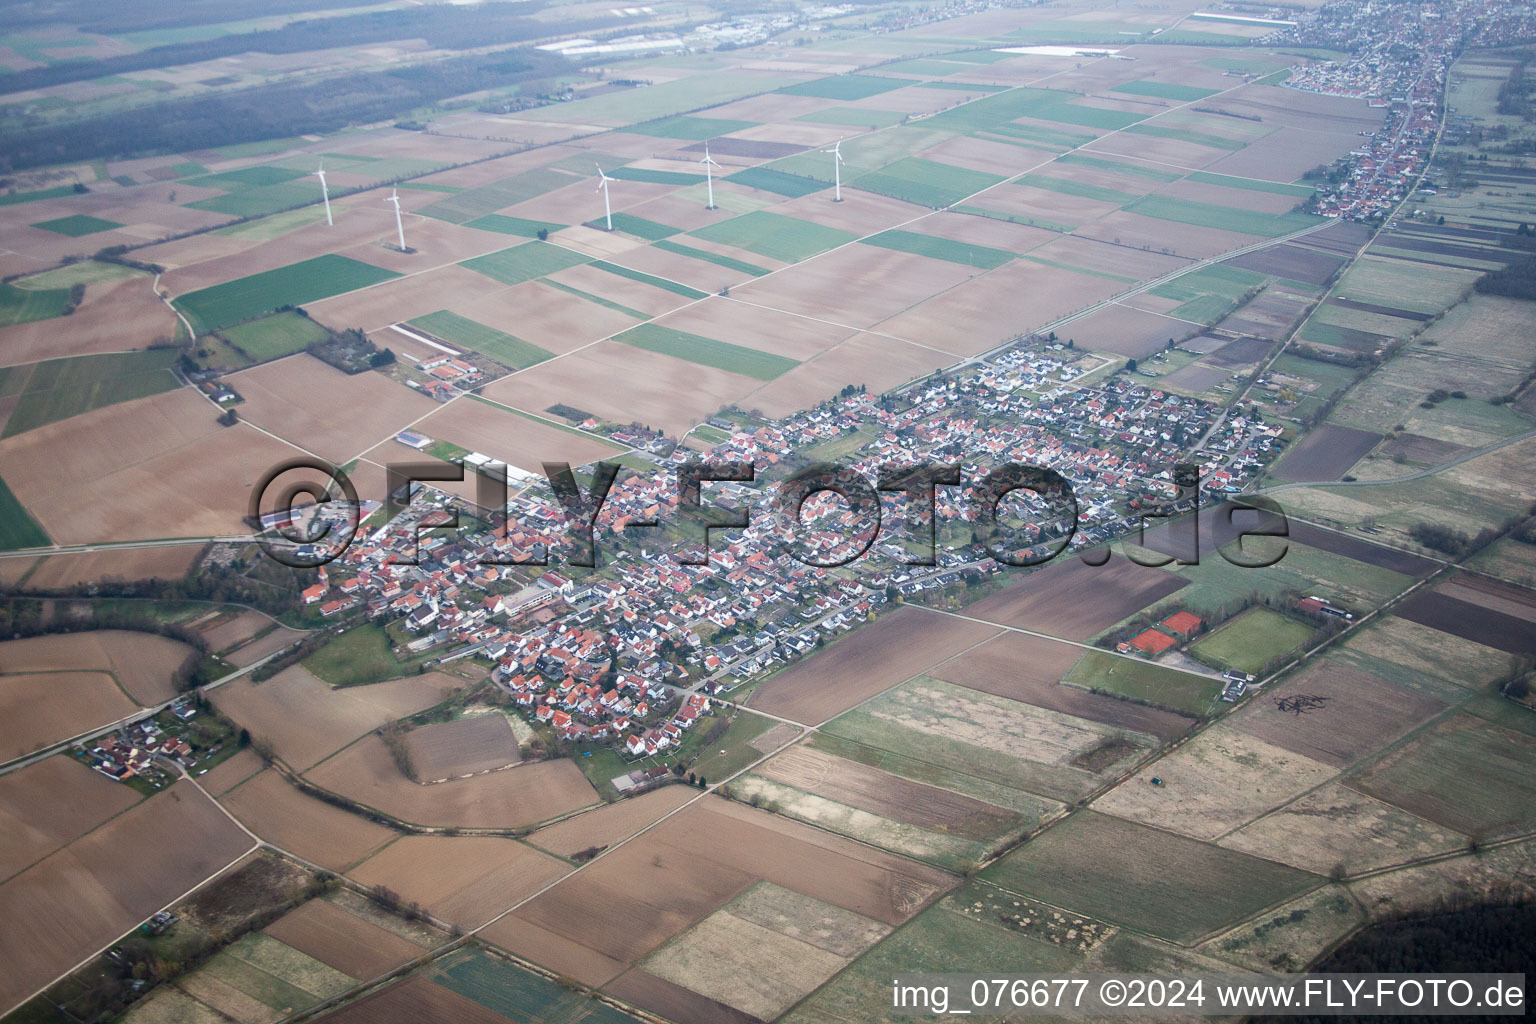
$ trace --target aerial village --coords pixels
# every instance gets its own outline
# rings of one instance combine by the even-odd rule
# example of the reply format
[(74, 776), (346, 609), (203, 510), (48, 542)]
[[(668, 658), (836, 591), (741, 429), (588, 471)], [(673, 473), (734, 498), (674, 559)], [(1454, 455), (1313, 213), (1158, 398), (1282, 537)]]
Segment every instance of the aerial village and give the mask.
[[(329, 618), (352, 612), (404, 623), (410, 653), (443, 664), (472, 656), (492, 663), (494, 677), (525, 716), (572, 743), (606, 742), (634, 758), (667, 751), (709, 706), (707, 697), (799, 658), (898, 601), (925, 599), (963, 579), (976, 586), (998, 585), (1012, 571), (973, 539), (977, 482), (990, 467), (1012, 462), (1050, 467), (1071, 481), (1079, 511), (1073, 546), (1099, 543), (1140, 529), (1143, 511), (1189, 511), (1192, 495), (1174, 505), (1173, 466), (1185, 451), (1200, 445), (1205, 501), (1238, 491), (1283, 448), (1282, 425), (1159, 389), (1125, 369), (1073, 350), (1069, 341), (1030, 338), (967, 370), (937, 375), (883, 397), (854, 390), (779, 422), (737, 414), (715, 418), (731, 434), (713, 446), (657, 445), (651, 432), (608, 431), (645, 444), (634, 451), (655, 463), (654, 472), (621, 471), (594, 521), (595, 570), (561, 564), (575, 549), (548, 484), (514, 468), (504, 471), (525, 485), (509, 498), (504, 522), (456, 494), (424, 489), (387, 525), (362, 529), (342, 557), (322, 567), (302, 598)], [(937, 489), (935, 565), (915, 565), (893, 519), (860, 551), (858, 518), (845, 502), (823, 491), (804, 503), (799, 538), (820, 563), (841, 551), (863, 555), (841, 565), (809, 564), (784, 554), (765, 505), (776, 482), (816, 461), (815, 452), (851, 445), (838, 463), (874, 480), (883, 467), (959, 464), (963, 484)], [(704, 506), (751, 511), (745, 528), (715, 531), (705, 559), (696, 530), (681, 533), (676, 467), (697, 460), (752, 463), (756, 481), (705, 484)], [(1008, 540), (1014, 558), (1040, 559), (1063, 542), (1046, 502), (1031, 495)], [(474, 472), (499, 473), (504, 465), (482, 452), (461, 459)], [(397, 440), (418, 450), (426, 439), (413, 433)], [(326, 517), (346, 516), (338, 504), (321, 507)], [(455, 516), (460, 530), (433, 530)]]
[(1446, 78), (1469, 24), (1477, 24), (1480, 45), (1499, 46), (1527, 37), (1536, 26), (1536, 12), (1527, 5), (1489, 6), (1474, 0), (1435, 0), (1413, 5), (1385, 4), (1371, 0), (1353, 0), (1301, 15), (1295, 25), (1264, 39), (1267, 43), (1334, 47), (1352, 54), (1346, 62), (1318, 62), (1293, 69), (1284, 87), (1309, 92), (1367, 99), (1372, 107), (1388, 108), (1383, 125), (1331, 169), (1312, 204), (1311, 212), (1353, 221), (1365, 221), (1386, 216), (1402, 200), (1423, 171), (1433, 151), (1439, 129), (1438, 109)]

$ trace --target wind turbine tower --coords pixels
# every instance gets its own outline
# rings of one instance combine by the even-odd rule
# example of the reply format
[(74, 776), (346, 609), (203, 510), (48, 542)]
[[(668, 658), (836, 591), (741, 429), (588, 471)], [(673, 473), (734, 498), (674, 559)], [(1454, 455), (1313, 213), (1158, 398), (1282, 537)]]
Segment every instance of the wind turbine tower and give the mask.
[(841, 138), (834, 145), (832, 149), (821, 151), (834, 156), (835, 192), (834, 202), (841, 202), (840, 185), (840, 168), (844, 161), (840, 153), (840, 148)]
[(316, 173), (322, 189), (322, 194), (327, 222), (328, 226), (333, 226), (333, 221), (331, 208), (329, 203), (328, 190), (326, 183), (322, 160)]
[(394, 188), (390, 197), (385, 200), (394, 206), (395, 216), (397, 227), (398, 249), (403, 253), (407, 251), (403, 230), (403, 224), (400, 205), (398, 197), (398, 189)]
[(704, 158), (699, 162), (705, 165), (708, 195), (707, 209), (712, 210), (717, 209), (713, 199), (712, 176), (712, 168), (720, 165), (709, 155), (708, 143), (706, 140)]
[(612, 230), (611, 211), (611, 206), (608, 183), (612, 180), (604, 173), (599, 165), (597, 165), (600, 177), (600, 181), (598, 189), (603, 192), (605, 204), (605, 217), (606, 229), (611, 232)]

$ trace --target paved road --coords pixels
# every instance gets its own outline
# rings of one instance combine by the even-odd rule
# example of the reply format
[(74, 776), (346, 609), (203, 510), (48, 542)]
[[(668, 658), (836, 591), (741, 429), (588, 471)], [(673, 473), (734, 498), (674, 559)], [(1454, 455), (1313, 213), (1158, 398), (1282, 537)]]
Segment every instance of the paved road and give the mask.
[[(0, 764), (0, 775), (7, 774), (64, 751), (76, 744), (88, 739), (105, 734), (157, 715), (170, 706), (178, 697), (141, 710), (117, 721), (101, 725), (32, 753)], [(242, 677), (286, 652), (287, 646), (254, 662), (205, 685), (201, 688), (204, 693)]]

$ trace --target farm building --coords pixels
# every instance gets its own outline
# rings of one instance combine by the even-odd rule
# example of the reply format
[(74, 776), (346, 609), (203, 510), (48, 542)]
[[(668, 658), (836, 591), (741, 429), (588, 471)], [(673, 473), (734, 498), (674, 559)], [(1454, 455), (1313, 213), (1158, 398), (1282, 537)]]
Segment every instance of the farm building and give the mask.
[(414, 431), (401, 431), (395, 438), (398, 442), (416, 450), (422, 450), (431, 444), (431, 439)]

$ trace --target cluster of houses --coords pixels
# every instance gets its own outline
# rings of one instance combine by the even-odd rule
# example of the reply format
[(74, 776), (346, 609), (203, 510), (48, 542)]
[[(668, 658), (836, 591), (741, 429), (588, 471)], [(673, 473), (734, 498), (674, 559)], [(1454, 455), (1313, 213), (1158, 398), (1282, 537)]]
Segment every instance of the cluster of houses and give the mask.
[[(160, 784), (164, 773), (154, 765), (157, 758), (172, 760), (187, 768), (193, 767), (197, 759), (194, 749), (186, 739), (165, 729), (153, 718), (147, 718), (97, 738), (90, 747), (81, 749), (80, 754), (95, 770), (111, 779), (122, 781), (141, 776), (150, 777)], [(198, 711), (183, 697), (173, 703), (168, 710), (173, 721), (185, 722), (195, 717)]]
[(1349, 60), (1293, 68), (1285, 86), (1306, 91), (1367, 99), (1372, 107), (1387, 108), (1386, 120), (1366, 144), (1350, 153), (1350, 169), (1342, 182), (1324, 187), (1316, 202), (1317, 213), (1359, 221), (1386, 214), (1407, 195), (1431, 155), (1439, 125), (1439, 108), (1449, 66), (1466, 45), (1494, 46), (1529, 40), (1536, 32), (1536, 11), (1518, 0), (1343, 0), (1302, 16), (1299, 25), (1264, 41), (1336, 49), (1350, 53)]
[[(358, 537), (340, 559), (323, 568), (303, 598), (329, 617), (356, 609), (403, 623), (412, 649), (446, 661), (469, 656), (487, 660), (519, 708), (569, 740), (610, 742), (633, 754), (666, 749), (707, 704), (705, 695), (797, 658), (872, 617), (896, 595), (910, 595), (1007, 570), (975, 547), (938, 551), (937, 566), (916, 566), (887, 538), (851, 565), (834, 571), (786, 555), (767, 509), (775, 479), (815, 460), (811, 446), (862, 440), (842, 461), (873, 481), (887, 465), (962, 464), (962, 485), (938, 488), (939, 523), (975, 517), (975, 484), (990, 466), (1012, 461), (1050, 466), (1072, 481), (1080, 509), (1079, 537), (1091, 542), (1120, 535), (1138, 525), (1138, 502), (1169, 499), (1173, 464), (1204, 436), (1205, 488), (1216, 493), (1238, 488), (1277, 451), (1279, 427), (1233, 415), (1218, 423), (1216, 407), (1121, 375), (1082, 385), (1083, 361), (1065, 345), (1013, 348), (963, 374), (930, 377), (898, 395), (874, 396), (855, 390), (784, 419), (738, 426), (703, 456), (712, 461), (751, 461), (758, 480), (708, 484), (706, 504), (750, 511), (746, 527), (712, 531), (706, 565), (679, 558), (677, 464), (702, 453), (684, 448), (651, 457), (657, 470), (620, 475), (595, 520), (601, 569), (580, 571), (559, 564), (574, 542), (549, 488), (538, 478), (509, 499), (505, 520), (480, 533), (426, 530), (466, 500), (424, 488), (394, 521)], [(845, 544), (856, 529), (847, 508), (825, 497), (805, 505), (800, 537), (819, 550)], [(427, 439), (407, 433), (398, 439), (414, 447)]]

